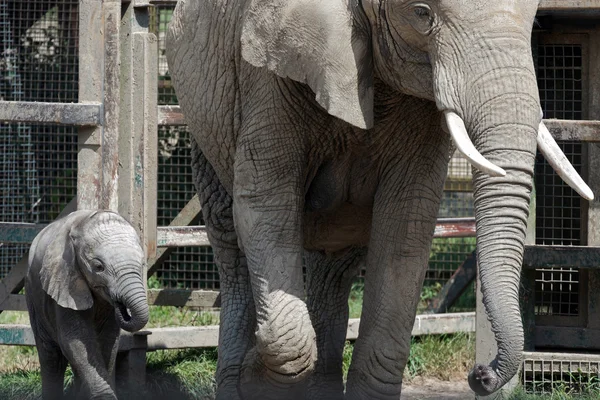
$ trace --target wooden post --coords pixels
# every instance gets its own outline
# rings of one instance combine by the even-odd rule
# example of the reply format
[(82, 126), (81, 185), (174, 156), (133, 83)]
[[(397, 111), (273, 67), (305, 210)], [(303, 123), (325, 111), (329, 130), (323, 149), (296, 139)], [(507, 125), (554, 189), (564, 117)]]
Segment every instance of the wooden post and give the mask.
[(154, 258), (156, 251), (156, 208), (157, 178), (157, 149), (158, 77), (157, 40), (155, 35), (149, 32), (149, 4), (138, 0), (130, 3), (123, 3), (122, 21), (120, 45), (121, 49), (120, 112), (120, 129), (118, 158), (119, 162), (119, 192), (118, 210), (138, 231), (148, 258)]
[[(118, 212), (133, 225), (138, 232), (148, 259), (154, 259), (156, 254), (157, 182), (158, 106), (158, 49), (156, 36), (149, 32), (149, 3), (142, 0), (134, 0), (128, 3), (122, 3), (122, 20), (119, 45), (121, 53), (120, 74), (120, 105), (118, 109), (119, 119), (118, 155)], [(145, 348), (137, 348), (129, 351), (120, 358), (118, 369), (128, 371), (130, 387), (141, 386), (145, 383)], [(147, 268), (143, 273), (144, 282), (147, 282)]]
[[(583, 226), (585, 230), (586, 244), (590, 246), (600, 246), (600, 143), (584, 143), (585, 156), (587, 152), (587, 158), (584, 164), (586, 181), (594, 193), (595, 200), (588, 202), (584, 213), (585, 219)], [(590, 33), (589, 42), (589, 68), (588, 117), (592, 120), (600, 120), (600, 72), (597, 68), (600, 68), (600, 31), (596, 30)], [(581, 307), (587, 306), (587, 328), (600, 330), (600, 296), (598, 292), (600, 281), (600, 270), (588, 270), (588, 302)]]
[[(102, 14), (103, 2), (96, 0), (80, 0), (79, 5), (79, 102), (102, 102), (103, 73), (104, 65), (104, 30)], [(77, 206), (78, 209), (97, 209), (99, 205), (101, 178), (101, 157), (100, 150), (102, 135), (102, 126), (83, 127), (79, 129), (78, 148)]]

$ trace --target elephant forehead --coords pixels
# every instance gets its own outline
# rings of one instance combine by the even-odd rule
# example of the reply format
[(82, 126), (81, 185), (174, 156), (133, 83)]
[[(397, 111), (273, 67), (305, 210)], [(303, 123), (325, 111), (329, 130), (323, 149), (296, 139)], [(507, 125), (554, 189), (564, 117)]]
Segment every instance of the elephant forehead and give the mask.
[(99, 212), (84, 225), (83, 229), (86, 231), (91, 232), (90, 238), (91, 240), (104, 241), (108, 238), (113, 237), (118, 237), (118, 240), (124, 240), (128, 242), (132, 241), (139, 242), (137, 233), (131, 224), (118, 214), (111, 212)]
[(102, 260), (114, 262), (128, 262), (139, 264), (143, 263), (145, 259), (145, 256), (141, 246), (120, 242), (121, 243), (105, 242), (93, 247), (92, 252), (94, 257)]

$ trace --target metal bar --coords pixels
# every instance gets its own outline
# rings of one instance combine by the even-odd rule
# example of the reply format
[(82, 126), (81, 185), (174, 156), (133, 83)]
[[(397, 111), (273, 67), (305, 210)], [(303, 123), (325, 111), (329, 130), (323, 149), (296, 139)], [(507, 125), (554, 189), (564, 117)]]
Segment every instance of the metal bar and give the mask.
[(525, 247), (523, 266), (525, 268), (532, 269), (555, 268), (572, 268), (595, 269), (600, 268), (600, 247), (582, 246), (553, 246), (529, 245)]
[(187, 226), (185, 227), (177, 226), (161, 227), (157, 228), (157, 247), (175, 247), (198, 246), (210, 246), (207, 235), (205, 226)]
[(65, 125), (76, 126), (97, 126), (103, 124), (102, 104), (97, 102), (81, 103), (60, 103), (40, 102), (10, 101), (0, 101), (0, 121), (41, 123)]
[(475, 218), (458, 218), (456, 219), (439, 219), (435, 227), (434, 238), (463, 237), (476, 237), (475, 222)]
[(169, 106), (162, 105), (158, 107), (158, 124), (162, 126), (168, 125), (171, 126), (178, 126), (185, 125), (184, 115), (179, 106)]
[(0, 242), (5, 243), (18, 243), (27, 244), (31, 243), (37, 234), (46, 226), (45, 224), (23, 223), (16, 223), (0, 222)]
[[(169, 226), (186, 226), (192, 224), (198, 217), (201, 210), (198, 195), (194, 195), (194, 196), (171, 222)], [(171, 253), (175, 249), (172, 247), (168, 247), (166, 248), (157, 248), (156, 255), (148, 260), (148, 277), (155, 273), (158, 268)]]
[(537, 352), (539, 351), (534, 352), (524, 351), (523, 354), (523, 360), (542, 361), (565, 361), (569, 362), (575, 360), (579, 361), (596, 362), (600, 362), (600, 354), (571, 353), (567, 353)]
[(178, 307), (194, 307), (199, 308), (220, 307), (220, 291), (198, 290), (168, 289), (150, 289), (147, 291), (148, 301), (149, 305), (175, 306)]

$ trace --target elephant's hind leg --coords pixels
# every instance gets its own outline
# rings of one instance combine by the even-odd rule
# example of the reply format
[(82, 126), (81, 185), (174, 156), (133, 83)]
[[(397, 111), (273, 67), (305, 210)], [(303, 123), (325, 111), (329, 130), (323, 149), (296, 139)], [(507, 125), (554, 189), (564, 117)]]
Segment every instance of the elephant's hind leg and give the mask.
[(344, 389), (342, 372), (343, 352), (345, 341), (349, 314), (348, 305), (348, 299), (353, 280), (357, 274), (358, 268), (366, 253), (366, 248), (352, 248), (333, 254), (327, 254), (320, 252), (305, 252), (305, 261), (307, 273), (307, 305), (317, 337), (317, 345), (318, 357), (313, 375), (309, 378), (307, 394), (308, 399), (336, 400), (344, 398)]
[(245, 256), (238, 247), (232, 213), (232, 200), (217, 177), (212, 167), (200, 150), (194, 140), (192, 140), (192, 165), (201, 204), (204, 219), (213, 250), (220, 277), (221, 311), (219, 338), (219, 352), (216, 377), (217, 389), (217, 399), (228, 400), (239, 399), (238, 389), (242, 364), (247, 352), (253, 345), (255, 322), (255, 309)]

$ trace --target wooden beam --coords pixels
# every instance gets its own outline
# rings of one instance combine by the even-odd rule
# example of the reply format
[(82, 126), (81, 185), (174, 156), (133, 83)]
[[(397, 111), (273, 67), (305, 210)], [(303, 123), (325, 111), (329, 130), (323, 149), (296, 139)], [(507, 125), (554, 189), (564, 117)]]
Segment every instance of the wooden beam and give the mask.
[(97, 102), (79, 103), (62, 103), (40, 102), (10, 101), (0, 101), (0, 121), (13, 122), (44, 123), (73, 126), (97, 126), (103, 123), (102, 104)]
[(530, 269), (557, 268), (563, 268), (568, 267), (588, 269), (596, 269), (600, 268), (600, 247), (584, 246), (554, 246), (532, 245), (526, 245), (524, 254), (523, 267)]
[(158, 125), (165, 126), (180, 126), (185, 125), (184, 115), (179, 106), (160, 105), (162, 106), (158, 106)]
[(175, 247), (198, 246), (210, 246), (207, 235), (205, 226), (170, 226), (166, 227), (159, 227), (157, 230), (157, 247)]
[(544, 122), (555, 140), (566, 141), (600, 142), (600, 122), (596, 121), (567, 120), (547, 119)]
[(26, 301), (25, 295), (21, 294), (9, 294), (4, 300), (4, 301), (0, 303), (0, 312), (5, 310), (16, 311), (28, 311)]
[[(183, 327), (151, 328), (138, 332), (132, 336), (147, 336), (148, 350), (154, 350), (184, 348), (218, 347), (219, 326), (200, 326), (198, 327)], [(413, 336), (436, 334), (447, 334), (461, 332), (473, 332), (475, 328), (475, 317), (474, 312), (466, 313), (417, 315), (412, 332)], [(0, 345), (19, 345), (34, 346), (33, 334), (29, 325), (0, 325)], [(139, 347), (143, 340), (138, 340), (136, 345), (128, 334), (123, 334), (120, 343), (120, 350), (128, 350)], [(358, 336), (359, 319), (349, 319), (347, 334), (347, 340), (355, 340)]]
[[(21, 307), (20, 305), (13, 300), (5, 304), (5, 303), (11, 294), (16, 294), (24, 287), (24, 279), (27, 273), (28, 261), (28, 250), (16, 265), (11, 268), (9, 272), (0, 282), (0, 313), (3, 310), (10, 310), (13, 305)], [(76, 210), (77, 206), (77, 202), (76, 198), (73, 198), (60, 213), (57, 219), (63, 217)]]
[(13, 243), (30, 244), (37, 235), (47, 224), (22, 223), (10, 222), (0, 222), (0, 242), (5, 243)]
[[(195, 195), (185, 206), (174, 219), (170, 222), (169, 226), (187, 226), (193, 223), (198, 219), (201, 209), (198, 195)], [(164, 262), (174, 249), (173, 247), (164, 247), (160, 248), (157, 248), (155, 256), (150, 258), (148, 261), (148, 277), (155, 273), (159, 266)], [(157, 231), (161, 231), (159, 227)]]
[(434, 313), (446, 313), (456, 301), (465, 291), (469, 285), (475, 278), (477, 274), (477, 266), (476, 251), (473, 251), (462, 264), (461, 264), (442, 288), (438, 295), (433, 299), (428, 306), (428, 310)]
[(538, 11), (600, 11), (600, 0), (541, 0), (538, 7)]
[(600, 350), (600, 330), (594, 329), (571, 327), (543, 326), (535, 326), (535, 343), (536, 347), (558, 348), (575, 349), (590, 351), (595, 351)]
[(220, 307), (220, 291), (198, 290), (168, 289), (149, 289), (147, 293), (148, 297), (148, 304), (156, 306), (160, 305), (165, 306), (190, 307), (202, 308), (215, 307)]

